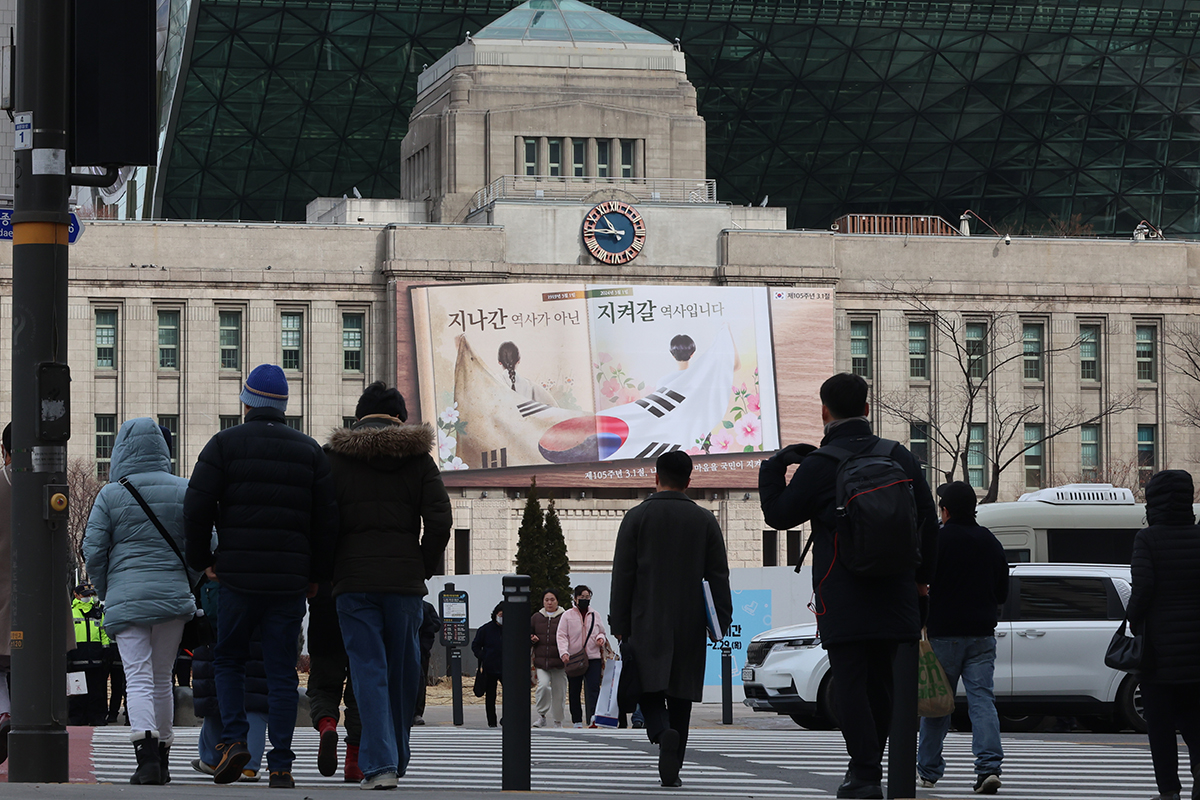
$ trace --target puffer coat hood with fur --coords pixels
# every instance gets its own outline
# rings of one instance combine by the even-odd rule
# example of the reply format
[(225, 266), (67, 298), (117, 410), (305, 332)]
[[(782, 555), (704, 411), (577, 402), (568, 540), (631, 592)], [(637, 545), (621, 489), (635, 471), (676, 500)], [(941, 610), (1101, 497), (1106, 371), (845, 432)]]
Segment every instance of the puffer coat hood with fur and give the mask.
[(450, 535), (452, 519), (450, 501), (431, 453), (435, 442), (434, 431), (427, 425), (404, 425), (385, 418), (367, 417), (348, 429), (336, 429), (325, 448), (332, 467), (341, 523), (334, 569), (333, 595), (349, 592), (377, 592), (425, 596), (425, 581), (435, 573)]

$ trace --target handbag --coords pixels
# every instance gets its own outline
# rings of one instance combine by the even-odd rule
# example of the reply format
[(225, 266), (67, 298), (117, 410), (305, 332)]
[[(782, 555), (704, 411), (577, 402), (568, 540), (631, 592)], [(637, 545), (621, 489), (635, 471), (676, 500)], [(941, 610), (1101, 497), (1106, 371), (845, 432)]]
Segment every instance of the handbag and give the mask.
[(587, 656), (587, 644), (595, 624), (595, 617), (593, 611), (592, 616), (591, 623), (583, 640), (582, 647), (580, 651), (568, 654), (568, 659), (564, 666), (565, 674), (569, 677), (579, 677), (587, 673), (589, 664), (589, 660)]
[(1131, 673), (1138, 673), (1144, 668), (1144, 638), (1142, 634), (1126, 635), (1128, 620), (1126, 616), (1122, 621), (1120, 626), (1114, 634), (1108, 646), (1104, 659), (1105, 665), (1116, 670)]
[(486, 692), (486, 689), (482, 665), (479, 665), (476, 672), (472, 689), (474, 696), (478, 698), (484, 696)]
[(947, 716), (953, 712), (955, 706), (954, 687), (950, 686), (949, 681), (930, 643), (924, 628), (919, 646), (918, 701), (918, 715), (922, 717), (935, 718)]
[(151, 522), (179, 559), (195, 603), (196, 611), (192, 619), (185, 624), (180, 644), (184, 650), (191, 652), (199, 647), (214, 644), (217, 638), (214, 627), (203, 611), (198, 595), (199, 590), (208, 579), (203, 573), (193, 588), (191, 584), (188, 569), (182, 553), (163, 525), (140, 494), (127, 478), (122, 478), (119, 482), (132, 496), (143, 510)]

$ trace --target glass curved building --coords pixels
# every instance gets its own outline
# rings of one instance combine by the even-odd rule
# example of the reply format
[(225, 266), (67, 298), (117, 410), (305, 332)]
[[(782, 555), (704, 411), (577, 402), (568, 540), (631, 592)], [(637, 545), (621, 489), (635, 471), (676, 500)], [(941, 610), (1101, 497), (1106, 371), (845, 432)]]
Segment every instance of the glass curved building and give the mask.
[[(1193, 0), (987, 0), (781, 0), (758, 2), (679, 0), (599, 0), (592, 5), (668, 41), (679, 40), (707, 127), (708, 172), (722, 201), (786, 206), (792, 227), (823, 228), (845, 213), (938, 214), (955, 223), (968, 207), (1001, 230), (1126, 235), (1144, 218), (1174, 236), (1200, 236), (1200, 6)], [(359, 192), (368, 197), (400, 196), (400, 149), (422, 69), (512, 9), (513, 3), (490, 0), (172, 0), (165, 75), (179, 79), (164, 95), (163, 150), (149, 209), (157, 217), (299, 221), (310, 199)], [(568, 12), (577, 0), (532, 0)]]

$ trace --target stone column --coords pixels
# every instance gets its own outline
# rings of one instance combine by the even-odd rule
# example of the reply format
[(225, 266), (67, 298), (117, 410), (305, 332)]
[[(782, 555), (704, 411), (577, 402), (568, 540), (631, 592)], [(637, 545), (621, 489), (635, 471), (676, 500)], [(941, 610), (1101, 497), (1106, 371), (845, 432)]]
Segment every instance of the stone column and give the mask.
[(542, 176), (549, 174), (549, 170), (548, 137), (543, 136), (538, 138), (537, 165), (537, 175)]

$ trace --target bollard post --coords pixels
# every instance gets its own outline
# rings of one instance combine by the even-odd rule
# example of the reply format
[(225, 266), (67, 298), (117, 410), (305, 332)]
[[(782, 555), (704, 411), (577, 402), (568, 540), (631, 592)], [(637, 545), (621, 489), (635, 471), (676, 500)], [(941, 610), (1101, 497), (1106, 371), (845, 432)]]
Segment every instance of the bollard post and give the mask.
[(453, 724), (460, 727), (464, 724), (462, 682), (462, 656), (460, 648), (467, 644), (469, 626), (468, 609), (469, 597), (465, 591), (455, 591), (455, 583), (447, 582), (439, 596), (440, 613), (443, 623), (441, 630), (442, 644), (446, 646), (452, 686)]
[(503, 590), (503, 631), (502, 640), (503, 656), (502, 683), (504, 688), (502, 710), (502, 790), (507, 791), (529, 791), (531, 786), (530, 640), (531, 634), (531, 613), (530, 606), (531, 578), (525, 575), (505, 575), (502, 580)]
[(732, 676), (732, 648), (727, 640), (723, 640), (721, 648), (721, 670), (722, 692), (722, 725), (733, 725)]
[(893, 717), (889, 737), (889, 752), (887, 770), (887, 798), (915, 798), (917, 739), (917, 712), (919, 644), (915, 642), (901, 642), (898, 646), (893, 667), (894, 679)]

